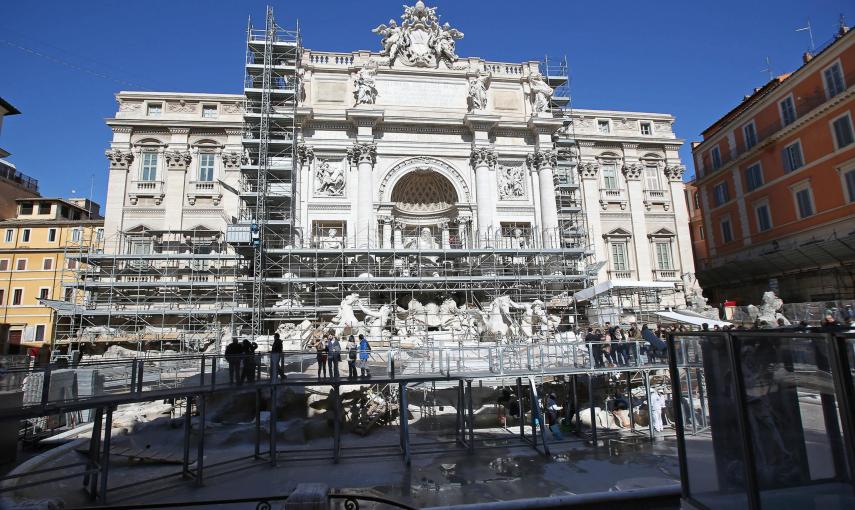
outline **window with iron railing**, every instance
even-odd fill
[[[763,185],[763,178],[761,165],[759,162],[750,166],[746,169],[745,174],[746,187],[748,191],[752,191],[758,188]]]
[[[202,182],[212,182],[214,177],[215,154],[211,153],[201,153],[199,156],[199,176],[198,180]]]
[[[835,63],[824,70],[823,74],[826,90],[827,98],[831,99],[845,90],[845,83],[842,71],[839,63]]]
[[[853,137],[853,132],[850,115],[848,113],[836,119],[832,122],[833,132],[837,150],[843,148],[851,144],[855,141],[855,137]]]
[[[157,177],[158,154],[155,152],[143,152],[140,170],[140,181],[155,181]]]
[[[779,103],[781,113],[782,123],[784,127],[796,121],[797,116],[795,106],[792,96],[788,96],[788,97],[781,101]]]
[[[785,173],[789,173],[802,167],[804,164],[800,142],[797,141],[785,147],[782,151],[782,160]]]

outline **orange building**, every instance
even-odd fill
[[[814,55],[805,54],[803,66],[791,73],[777,77],[759,89],[703,132],[703,141],[693,146],[700,206],[703,212],[703,223],[696,232],[705,240],[708,253],[698,255],[698,277],[712,302],[719,303],[729,298],[743,304],[759,301],[763,291],[774,290],[786,301],[797,302],[843,300],[855,297],[853,278],[855,270],[855,122],[855,33],[842,26],[835,38]]]

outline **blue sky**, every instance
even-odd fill
[[[465,33],[457,53],[504,61],[519,61],[566,54],[570,62],[574,107],[673,113],[677,117],[676,134],[687,141],[681,155],[691,174],[690,141],[699,139],[702,130],[768,79],[765,60],[768,56],[776,73],[791,71],[800,65],[802,52],[810,47],[807,32],[794,32],[810,20],[817,44],[832,37],[841,12],[855,25],[855,4],[845,0],[700,1],[471,1],[430,0],[444,19]],[[148,0],[144,2],[43,0],[39,2],[4,0],[0,20],[0,94],[24,114],[6,119],[0,141],[20,170],[38,179],[44,196],[87,196],[94,175],[94,198],[103,204],[107,181],[107,163],[103,153],[112,135],[103,122],[115,112],[115,91],[138,90],[240,93],[246,20],[249,14],[261,21],[266,3],[257,1],[224,1]],[[290,27],[299,19],[306,48],[335,51],[379,50],[379,39],[370,29],[401,14],[403,0],[307,1],[273,1],[279,23]]]

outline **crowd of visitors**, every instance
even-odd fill
[[[316,340],[313,347],[316,352],[318,367],[317,375],[318,379],[330,377],[336,379],[340,379],[340,371],[339,366],[342,360],[342,347],[339,339],[335,335],[329,334]],[[371,347],[364,335],[360,334],[357,341],[353,335],[349,335],[347,342],[344,348],[347,357],[348,369],[348,379],[371,377],[368,361]],[[357,376],[357,368],[361,372]]]

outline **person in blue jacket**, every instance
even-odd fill
[[[369,352],[371,351],[371,347],[368,342],[364,335],[360,334],[359,337],[359,354],[361,377],[370,377],[371,375],[368,366]]]

